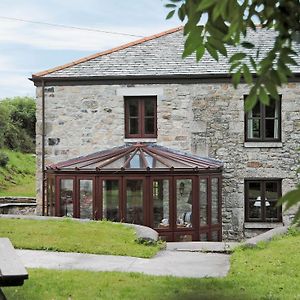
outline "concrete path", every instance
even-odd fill
[[[224,254],[208,253],[172,251],[160,251],[154,258],[148,259],[121,256],[101,255],[73,253],[53,252],[29,250],[16,250],[25,266],[29,268],[44,268],[51,269],[103,271],[138,272],[151,275],[169,275],[179,277],[192,277],[196,278],[207,277],[222,277],[226,276],[230,268],[229,255]]]
[[[170,242],[168,243],[167,244],[167,250],[176,251],[197,252],[203,252],[222,253],[229,253],[233,251],[233,249],[240,245],[240,243],[236,242]]]

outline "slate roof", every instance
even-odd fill
[[[104,171],[156,171],[168,171],[172,170],[183,171],[193,171],[197,172],[201,170],[206,170],[221,171],[223,166],[222,162],[214,159],[200,157],[154,144],[148,144],[138,143],[136,144],[124,145],[85,156],[78,157],[67,161],[49,165],[46,167],[48,171],[77,171],[75,172],[95,171],[99,172]]]
[[[183,60],[182,55],[185,40],[182,27],[178,27],[162,33],[135,41],[107,51],[101,52],[68,64],[38,73],[33,75],[33,80],[35,77],[52,78],[72,78],[85,77],[89,78],[96,77],[133,77],[170,76],[213,75],[228,74],[229,66],[227,58],[221,56],[218,63],[207,54],[203,57],[201,61],[197,62],[194,55],[192,55]],[[256,32],[250,31],[246,39],[259,47],[262,54],[268,52],[271,48],[275,35],[274,31],[262,29],[257,29]],[[227,47],[229,56],[242,49]],[[299,66],[290,67],[294,73],[300,72]],[[300,52],[300,45],[296,44],[296,51]],[[300,57],[295,58],[300,65]],[[257,49],[253,49],[253,55]]]

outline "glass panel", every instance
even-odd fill
[[[192,235],[190,234],[183,234],[178,236],[178,241],[181,242],[187,242],[192,241]]]
[[[277,101],[276,103],[273,99],[272,101],[271,99],[270,104],[271,105],[265,106],[265,111],[266,117],[270,117],[275,118],[275,112],[278,108]]]
[[[130,161],[129,166],[131,168],[141,168],[141,162],[140,153],[138,150],[137,152],[132,158]]]
[[[150,168],[154,168],[154,163],[155,161],[153,157],[148,154],[144,152],[144,155],[148,165]]]
[[[207,241],[208,240],[207,235],[207,233],[200,233],[200,241]]]
[[[143,182],[144,181],[136,179],[138,180],[127,180],[126,183],[126,195],[127,199],[126,216],[126,221],[129,223],[139,224],[143,224]]]
[[[138,134],[138,118],[129,118],[129,133],[132,134]]]
[[[261,136],[260,120],[261,119],[253,119],[252,122],[252,134],[253,136],[251,137],[256,138],[260,138]]]
[[[129,105],[129,116],[131,117],[135,117],[133,116],[137,117],[138,115],[138,100],[129,100],[128,103],[129,101],[128,107]]]
[[[145,118],[145,134],[154,134],[155,131],[154,126],[154,118]]]
[[[278,182],[266,182],[266,188],[265,195],[266,199],[264,200],[271,199],[277,200],[279,196],[278,195]]]
[[[256,104],[250,113],[251,113],[252,117],[260,117],[261,115],[261,111],[260,102],[257,102]]]
[[[145,117],[148,116],[154,117],[152,116],[154,116],[155,106],[155,101],[150,101],[145,100],[144,102],[145,108]]]
[[[249,213],[249,219],[257,219],[261,218],[262,213],[261,210],[261,205],[262,207],[261,200],[261,183],[259,182],[249,182],[248,191],[248,202],[249,200],[248,206],[249,210],[248,215]]]
[[[51,216],[54,216],[55,208],[55,202],[56,198],[55,193],[55,180],[53,179],[51,179],[50,184],[51,201],[50,202],[50,212],[49,212]]]
[[[169,180],[165,179],[161,179],[163,180],[154,180],[153,183],[153,210],[154,228],[168,228],[169,226]]]
[[[200,226],[202,225],[206,225],[207,223],[207,179],[200,179],[200,183],[199,206]]]
[[[249,201],[249,219],[260,219],[262,215],[261,208],[261,201],[259,200],[255,200],[257,201]],[[260,200],[260,197],[259,198]]]
[[[112,221],[119,221],[119,181],[117,180],[103,180],[102,194],[103,200],[102,198],[103,208],[103,219],[109,220]]]
[[[176,182],[176,188],[177,210],[177,219],[176,223],[178,228],[188,227],[192,227],[192,180],[190,179],[177,179]]]
[[[211,241],[218,241],[219,240],[218,237],[218,231],[213,231],[211,234]]]
[[[265,203],[266,214],[266,218],[270,220],[270,219],[274,221],[278,220],[278,210],[281,209],[276,206],[276,201],[272,201],[268,200]]]
[[[218,187],[219,179],[217,178],[212,178],[211,181],[211,206],[212,224],[218,224],[219,222],[219,185]]]
[[[73,217],[73,179],[61,179],[60,184],[60,212],[61,216]]]
[[[248,198],[251,199],[256,199],[260,201],[261,199],[261,183],[259,182],[249,182]]]
[[[91,180],[80,180],[79,186],[80,190],[80,218],[94,219],[93,218],[93,181]]]
[[[265,132],[266,138],[275,138],[275,120],[273,119],[266,119],[265,122],[265,127],[266,125]]]

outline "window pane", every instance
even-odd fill
[[[141,168],[141,163],[140,152],[138,151],[132,158],[130,161],[129,167],[132,168]]]
[[[131,117],[135,117],[133,116],[137,117],[138,115],[138,100],[129,100],[128,103],[129,101],[128,107],[129,105],[129,116]]]
[[[211,203],[212,205],[211,210],[212,220],[212,224],[218,224],[219,222],[219,209],[218,211],[219,205],[219,185],[218,187],[219,179],[217,178],[212,178],[211,181]]]
[[[126,221],[129,223],[139,224],[143,224],[143,181],[141,180],[127,180],[126,185],[127,206],[126,209]]]
[[[91,180],[80,180],[80,218],[84,218],[93,219],[93,181]]]
[[[255,201],[249,201],[249,219],[261,219],[262,216],[261,211],[262,207],[261,206],[261,201],[259,200]]]
[[[200,179],[200,192],[199,196],[200,196],[199,203],[199,207],[200,213],[199,211],[200,221],[200,226],[202,225],[206,225],[207,223],[207,179]]]
[[[71,179],[61,179],[60,186],[60,212],[61,216],[73,217],[73,180]]]
[[[207,241],[208,240],[207,233],[200,233],[200,241]]]
[[[261,136],[261,130],[260,123],[260,119],[253,119],[252,122],[252,134],[253,136],[251,137],[256,138],[260,138]]]
[[[218,237],[218,231],[213,231],[211,234],[211,241],[218,241],[219,240]]]
[[[145,117],[148,116],[154,117],[154,113],[155,111],[154,106],[155,108],[155,102],[153,101],[145,100],[144,103],[145,107],[144,112],[145,110]]]
[[[154,224],[154,228],[168,228],[169,226],[169,180],[163,179],[165,180],[154,180],[153,183],[153,206]]]
[[[278,220],[278,209],[281,209],[276,206],[276,201],[272,201],[268,200],[265,202],[266,214],[266,218],[270,221],[274,220]]]
[[[136,134],[140,133],[138,131],[138,118],[130,118],[129,121],[129,133],[132,134]]]
[[[192,235],[190,234],[182,234],[177,237],[179,243],[180,242],[191,242],[192,240]]]
[[[273,99],[272,101],[271,99],[270,104],[271,105],[265,106],[266,117],[270,117],[275,118],[278,112],[275,111],[278,110],[278,102],[275,102]]]
[[[275,120],[273,119],[266,119],[265,122],[265,127],[266,125],[265,132],[266,138],[275,138]]]
[[[153,157],[148,154],[144,152],[144,155],[148,165],[150,168],[154,168],[155,161],[154,157]]]
[[[278,182],[266,182],[266,190],[265,197],[266,195],[266,200],[269,199],[277,200],[278,198]]]
[[[192,227],[192,180],[190,179],[177,179],[176,182],[176,188],[177,210],[177,219],[176,223],[178,228],[187,227]]]
[[[251,113],[252,117],[260,117],[261,115],[261,109],[260,102],[257,102],[256,104],[250,113]]]
[[[103,219],[106,219],[112,221],[119,221],[119,181],[117,180],[103,180],[102,197],[103,197],[102,201],[103,205]]]
[[[250,199],[254,199],[257,200],[258,196],[260,201],[261,196],[261,183],[259,182],[249,182],[248,198]]]
[[[145,134],[154,134],[155,129],[154,128],[154,118],[146,118],[145,121]]]
[[[55,181],[56,180],[52,179],[50,181],[50,212],[49,212],[51,216],[54,216],[55,208],[56,197],[55,190]]]

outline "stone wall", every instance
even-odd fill
[[[46,164],[60,161],[121,145],[127,141],[124,137],[124,101],[123,96],[137,94],[145,95],[158,94],[158,135],[156,142],[161,145],[181,150],[188,151],[201,156],[207,156],[224,161],[223,184],[223,230],[224,238],[233,239],[241,239],[244,235],[244,179],[254,177],[283,178],[282,185],[282,193],[286,192],[293,188],[299,179],[296,174],[299,159],[300,119],[300,83],[290,83],[281,89],[282,99],[282,143],[257,144],[244,142],[244,122],[243,101],[244,97],[249,91],[247,85],[241,85],[238,90],[234,90],[230,83],[201,83],[197,84],[171,84],[125,85],[59,86],[47,87],[45,91],[46,115]],[[41,193],[41,87],[37,91],[37,158],[38,179],[37,183],[39,210],[40,213]],[[288,224],[292,212],[284,214],[284,222]]]
[[[35,198],[27,197],[0,197],[0,214],[4,214],[23,215],[32,215],[36,214],[36,200]]]

